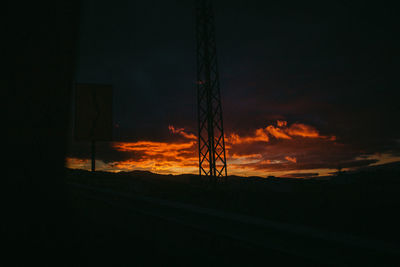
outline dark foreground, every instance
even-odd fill
[[[74,222],[80,230],[79,240],[83,262],[89,265],[136,266],[169,266],[264,265],[271,264],[304,266],[335,265],[365,265],[369,266],[396,265],[396,255],[399,251],[399,220],[396,215],[399,208],[399,178],[397,170],[380,170],[342,175],[329,180],[292,180],[230,177],[225,184],[210,184],[196,176],[165,176],[142,172],[111,174],[69,170],[66,180],[70,201],[76,215]]]
[[[232,266],[265,265],[271,262],[278,262],[283,265],[295,264],[306,265],[315,264],[312,260],[296,255],[291,255],[272,248],[268,249],[262,246],[247,242],[230,235],[235,227],[238,230],[238,226],[229,224],[229,220],[216,222],[215,218],[210,218],[154,205],[112,197],[107,197],[100,193],[84,191],[76,199],[79,203],[80,216],[84,232],[82,236],[83,248],[88,265],[95,266],[213,266]],[[224,229],[220,233],[216,229]]]

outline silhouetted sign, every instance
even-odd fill
[[[77,84],[76,89],[75,116],[75,138],[78,140],[111,141],[112,137],[112,85],[86,84]]]

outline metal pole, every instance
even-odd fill
[[[91,156],[92,161],[91,168],[92,172],[96,171],[95,170],[95,140],[92,140],[91,143],[91,153],[92,151]]]

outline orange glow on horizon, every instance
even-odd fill
[[[236,133],[231,133],[226,136],[227,161],[228,165],[228,174],[232,175],[251,176],[255,175],[265,177],[269,175],[281,176],[299,173],[319,173],[319,175],[330,175],[336,167],[326,168],[321,164],[307,162],[308,158],[315,159],[313,155],[326,154],[327,146],[331,152],[343,146],[336,143],[336,137],[320,135],[318,130],[309,125],[298,123],[289,124],[285,121],[278,120],[275,125],[271,125],[253,130],[247,135],[240,135]],[[178,141],[171,141],[161,142],[140,140],[135,142],[112,142],[112,149],[125,156],[123,160],[104,162],[100,160],[95,160],[99,170],[118,172],[119,171],[146,170],[161,174],[180,174],[187,173],[198,174],[197,135],[171,125],[168,128],[172,134],[182,136]],[[90,159],[66,158],[66,167],[80,169],[90,169]],[[386,161],[390,160],[391,156],[385,155],[382,159]],[[372,158],[381,158],[375,154]]]

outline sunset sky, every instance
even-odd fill
[[[392,58],[397,51],[396,15],[391,7],[346,1],[312,4],[283,1],[273,4],[262,1],[233,1],[221,0],[215,2],[217,44],[229,175],[305,177],[331,174],[339,168],[352,169],[400,160],[399,91],[395,79],[399,65]],[[196,63],[193,1],[113,1],[113,7],[105,1],[84,0],[82,6],[76,81],[82,83],[99,83],[112,84],[114,89],[114,141],[97,143],[97,169],[112,171],[147,170],[163,174],[198,173],[197,143],[196,75]],[[90,169],[90,143],[73,141],[72,130],[68,150],[67,167]]]

